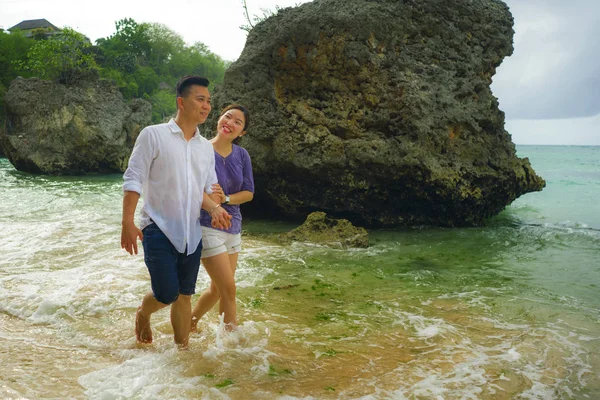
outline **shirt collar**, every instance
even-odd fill
[[[172,117],[167,125],[169,125],[168,126],[172,133],[179,133],[183,136],[185,135],[179,126]],[[195,133],[192,139],[200,138],[199,129],[197,126],[195,132]]]

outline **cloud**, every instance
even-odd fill
[[[542,119],[586,117],[600,113],[600,34],[600,3],[595,0],[575,0],[569,1],[547,0],[506,0],[515,20],[514,54],[505,60],[498,70],[492,85],[493,92],[499,98],[500,108],[504,110],[508,119]]]
[[[595,116],[583,118],[535,120],[507,120],[505,126],[506,130],[510,132],[514,143],[519,144],[573,145],[591,145],[600,146],[600,113]]]

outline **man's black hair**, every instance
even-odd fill
[[[199,76],[189,75],[181,78],[177,84],[176,91],[177,97],[183,97],[187,96],[189,92],[189,88],[193,85],[197,85],[205,87],[209,87],[209,79]]]

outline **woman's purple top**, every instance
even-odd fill
[[[227,196],[242,191],[248,191],[254,193],[254,184],[251,161],[249,154],[245,149],[237,145],[233,144],[232,152],[225,158],[215,151],[215,166],[218,182]],[[240,233],[242,218],[240,210],[240,205],[229,205],[221,204],[232,217],[231,226],[229,229],[223,231],[234,234]],[[201,210],[200,222],[202,226],[211,227],[211,218],[207,211]]]

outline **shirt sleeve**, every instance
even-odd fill
[[[255,188],[254,187],[254,183],[251,159],[248,152],[244,148],[243,157],[243,180],[242,184],[241,191],[248,191],[254,193]]]
[[[215,167],[215,160],[214,151],[211,143],[210,148],[210,160],[209,169],[207,173],[207,177],[205,187],[204,186],[204,190],[207,194],[211,194],[213,193],[212,189],[212,185],[218,183]]]
[[[155,148],[152,136],[148,128],[144,128],[141,132],[136,140],[132,153],[129,160],[128,167],[123,176],[124,180],[123,191],[133,191],[142,194],[142,189],[144,184],[147,180],[149,175],[150,167],[154,158],[154,152]]]

